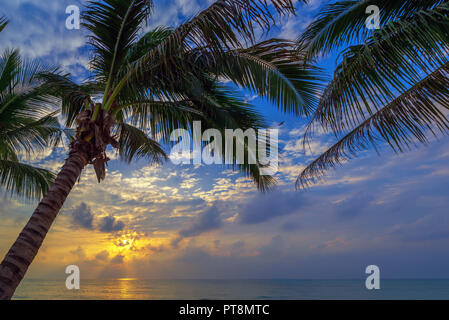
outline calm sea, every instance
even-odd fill
[[[81,289],[77,291],[70,291],[65,288],[65,280],[24,280],[16,292],[14,299],[95,299],[99,300],[110,299],[150,299],[154,300],[177,299],[190,299],[194,300],[209,299],[280,299],[284,300],[315,299],[449,299],[449,280],[381,280],[381,290],[366,290],[364,280],[156,280],[114,279],[112,280],[85,280],[81,282]]]

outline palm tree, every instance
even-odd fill
[[[317,126],[334,133],[338,141],[303,170],[297,181],[297,188],[304,187],[323,178],[329,168],[333,168],[356,156],[358,152],[373,147],[377,149],[382,144],[388,145],[396,152],[402,152],[420,144],[427,144],[430,136],[447,133],[449,126],[447,111],[449,107],[449,64],[447,52],[449,41],[449,1],[416,0],[391,1],[387,0],[352,0],[329,3],[323,8],[299,39],[302,48],[306,48],[306,54],[309,61],[343,47],[348,46],[341,54],[341,63],[337,66],[332,79],[321,95],[320,100],[307,129],[304,141],[307,144]],[[364,25],[367,19],[366,8],[372,5],[379,6],[381,27],[377,30],[371,31]]]
[[[33,199],[40,199],[48,190],[54,179],[54,175],[47,170],[34,167],[19,161],[19,155],[26,155],[30,156],[35,152],[41,151],[50,143],[56,143],[61,133],[58,121],[48,106],[51,102],[46,94],[48,90],[38,79],[37,75],[47,69],[35,62],[28,62],[21,60],[18,50],[7,50],[0,58],[0,186],[17,195]],[[6,18],[0,18],[0,32],[7,24]]]
[[[224,85],[222,80],[230,81],[267,99],[284,112],[297,115],[308,114],[314,103],[317,91],[318,70],[310,64],[303,62],[305,56],[296,50],[294,42],[278,39],[256,43],[256,32],[266,32],[275,23],[275,17],[295,13],[295,8],[291,0],[220,0],[185,23],[174,29],[163,27],[156,28],[139,37],[141,28],[152,12],[152,0],[107,0],[89,3],[82,16],[83,26],[90,32],[89,43],[92,52],[90,64],[92,75],[86,83],[78,84],[67,75],[45,73],[40,76],[54,89],[53,94],[62,99],[62,111],[67,127],[76,126],[76,136],[70,146],[69,156],[54,183],[9,251],[0,266],[0,299],[10,299],[39,249],[51,225],[82,171],[89,164],[93,164],[99,182],[105,178],[106,148],[110,145],[118,150],[120,158],[128,162],[138,157],[154,162],[161,162],[167,156],[155,138],[168,143],[172,129],[183,128],[192,131],[192,120],[202,121],[202,128],[231,129],[263,128],[267,125],[256,109],[244,101],[234,87]],[[260,190],[267,190],[275,184],[273,177],[261,175],[259,165],[245,163],[239,165],[234,157],[234,166],[253,179]]]

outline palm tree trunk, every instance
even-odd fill
[[[69,156],[55,181],[34,212],[30,219],[9,251],[0,265],[0,300],[7,300],[11,299],[17,287],[25,275],[28,268],[37,254],[46,235],[74,185],[79,178],[82,171],[88,162],[88,153],[78,150],[83,148],[73,148]]]

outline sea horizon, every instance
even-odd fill
[[[152,279],[119,278],[117,279],[83,279],[79,290],[68,290],[65,286],[65,280],[25,279],[17,290],[13,299],[22,300],[232,300],[344,300],[348,299],[359,300],[401,300],[405,299],[420,300],[449,299],[449,279],[382,279],[380,290],[366,290],[364,279],[220,279]]]

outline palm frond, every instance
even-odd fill
[[[91,62],[91,66],[96,74],[96,77],[106,83],[105,96],[107,96],[115,74],[122,63],[129,49],[136,39],[142,23],[146,21],[151,11],[153,0],[106,0],[101,2],[97,1],[91,1],[82,15],[83,23],[81,24],[91,32],[89,44],[94,48],[95,59]]]
[[[177,63],[172,64],[168,62],[162,67],[150,75],[141,75],[139,83],[122,89],[132,92],[141,91],[147,88],[156,95],[156,86],[160,88],[159,99],[173,99],[166,94],[180,83],[191,83],[191,86],[197,86],[196,82],[202,78],[207,73],[219,79],[232,81],[240,86],[248,89],[273,103],[284,112],[299,115],[307,114],[315,107],[323,78],[320,74],[320,69],[304,61],[304,56],[302,52],[296,50],[293,42],[280,39],[272,39],[257,44],[247,49],[241,49],[229,50],[221,54],[211,52],[204,48],[197,48],[180,54],[178,58],[182,60],[183,69],[173,74],[173,70],[177,68]],[[171,34],[173,30],[166,28],[157,28],[144,36],[128,53],[129,61],[134,61]]]
[[[331,2],[322,8],[313,21],[302,34],[298,40],[299,43],[306,46],[308,59],[311,59],[320,54],[325,54],[344,45],[350,44],[354,41],[360,41],[369,36],[371,31],[365,25],[367,17],[366,10],[368,7],[373,5],[379,7],[380,11],[380,21],[382,25],[396,19],[402,19],[411,17],[418,11],[432,8],[446,1],[440,0],[404,0],[400,1],[382,0],[347,0],[343,1]]]
[[[210,79],[203,79],[206,83],[197,82],[195,87],[187,86],[179,82],[179,87],[172,89],[177,92],[164,91],[168,96],[174,98],[176,95],[180,100],[159,101],[150,96],[131,95],[133,92],[122,101],[123,105],[116,107],[118,121],[128,121],[142,128],[147,128],[165,142],[169,142],[171,132],[176,129],[182,129],[191,130],[192,121],[199,120],[197,121],[206,120],[211,123],[215,119],[220,119],[220,126],[232,128],[249,128],[252,126],[255,128],[266,127],[262,117],[233,90],[217,83]]]
[[[395,98],[399,94],[405,91],[435,69],[447,62],[446,46],[449,42],[449,4],[445,3],[430,10],[420,11],[410,18],[392,22],[387,26],[378,31],[364,44],[350,47],[343,55],[343,60],[334,73],[334,77],[325,90],[312,120],[318,122],[327,130],[331,130],[338,134],[357,125]]]
[[[194,108],[193,104],[190,100],[174,101],[158,101],[151,98],[145,98],[141,100],[135,100],[127,104],[118,107],[117,112],[117,120],[123,122],[125,118],[130,123],[144,129],[148,129],[156,135],[160,135],[165,142],[170,133],[174,130],[182,128],[188,128],[195,117],[202,116],[204,115],[198,110]]]
[[[183,60],[178,58],[180,53],[196,48],[207,48],[212,52],[222,53],[232,47],[242,47],[242,38],[250,41],[254,40],[256,26],[267,31],[275,21],[274,16],[269,4],[271,3],[279,14],[293,14],[295,10],[291,0],[219,0],[193,18],[177,28],[157,46],[127,67],[126,75],[119,79],[112,94],[107,101],[104,109],[109,111],[113,102],[125,85],[130,86],[140,86],[142,76],[154,78],[155,70],[161,68],[167,70],[172,70],[171,77],[176,80],[176,74],[183,69]],[[167,81],[173,82],[169,77]],[[164,68],[164,63],[169,66]]]
[[[4,160],[12,160],[11,156],[24,152],[28,155],[35,151],[39,151],[50,145],[56,144],[61,137],[62,131],[56,118],[56,114],[51,105],[53,100],[48,96],[49,92],[45,86],[42,86],[37,76],[38,72],[53,70],[35,61],[22,61],[17,50],[7,50],[3,55],[0,61],[0,141],[0,148],[3,150],[0,158]]]
[[[62,137],[63,131],[58,120],[55,116],[56,112],[36,121],[28,119],[21,119],[21,121],[16,120],[13,126],[9,126],[8,130],[0,129],[0,135],[2,138],[1,144],[7,144],[16,152],[24,151],[28,154],[44,150],[47,147],[56,146]]]
[[[201,121],[202,130],[213,129],[219,130],[223,138],[226,136],[225,129],[254,129],[267,128],[262,116],[235,91],[213,82],[208,85],[199,83],[195,90],[188,91],[191,87],[183,88],[182,93],[184,100],[180,101],[156,101],[150,99],[146,101],[137,101],[128,105],[123,110],[125,114],[118,119],[136,118],[144,122],[144,128],[148,128],[148,135],[167,144],[174,143],[169,140],[174,129],[186,129],[192,138],[194,134],[192,125],[193,121]],[[249,163],[247,158],[240,164],[234,152],[234,157],[226,160],[226,155],[222,153],[223,162],[234,169],[239,170],[247,176],[253,179],[260,191],[267,191],[275,185],[275,178],[260,174],[261,165]],[[242,147],[247,155],[248,147],[246,142]]]
[[[424,144],[428,143],[428,135],[444,134],[449,132],[449,120],[447,116],[449,109],[449,63],[446,64],[412,87],[383,108],[371,116],[346,135],[303,170],[297,181],[297,188],[304,187],[321,179],[329,168],[333,168],[356,156],[359,151],[373,147],[377,150],[378,145],[385,142],[396,152],[402,152],[419,143]]]
[[[101,94],[104,87],[100,84],[93,82],[87,82],[82,84],[78,84],[71,79],[68,75],[50,72],[40,73],[39,77],[42,81],[51,95],[61,99],[61,112],[65,119],[65,123],[66,127],[71,128],[78,114],[83,110],[86,101],[92,103],[93,95]]]
[[[317,97],[321,89],[320,83],[324,81],[319,68],[306,62],[303,52],[296,50],[293,42],[281,39],[271,39],[259,43],[249,48],[232,50],[213,61],[213,57],[207,56],[203,67],[196,57],[196,62],[199,66],[207,70],[207,62],[215,61],[210,71],[217,76],[228,79],[241,86],[250,90],[268,100],[286,113],[297,115],[308,115],[318,102]]]
[[[229,88],[216,84],[206,92],[202,92],[200,96],[194,96],[190,97],[194,104],[198,106],[204,115],[200,118],[203,130],[212,129],[218,130],[223,138],[222,145],[225,147],[226,129],[240,129],[244,131],[248,129],[258,130],[267,127],[266,123],[261,115],[237,93]],[[220,154],[226,167],[227,166],[240,171],[253,180],[259,190],[263,192],[271,190],[275,186],[276,182],[275,178],[269,175],[261,175],[261,169],[264,167],[258,163],[251,163],[249,155],[250,152],[255,152],[255,150],[249,149],[248,141],[236,141],[233,148],[235,148],[232,159],[228,154]],[[245,159],[239,159],[235,150],[239,147],[244,149]],[[270,151],[270,146],[267,143],[265,152]],[[259,135],[254,138],[257,145],[259,141]],[[193,131],[189,133],[193,136]]]
[[[6,50],[2,55],[0,59],[0,92],[4,92],[7,88],[9,94],[13,93],[14,88],[15,84],[15,79],[19,71],[18,71],[22,63],[22,59],[21,58],[18,50]]]
[[[245,173],[247,177],[252,179],[256,185],[257,189],[262,192],[267,192],[272,191],[275,187],[277,183],[276,179],[270,175],[261,175],[261,168],[259,165],[251,164],[241,164],[236,167],[240,170],[238,171]]]
[[[49,189],[55,177],[52,173],[47,170],[38,168],[25,164],[13,161],[5,160],[0,160],[0,185],[10,191],[24,197],[34,199],[40,199]]]
[[[162,42],[169,36],[173,33],[173,29],[169,27],[163,26],[159,26],[149,31],[144,35],[136,42],[131,45],[127,51],[125,58],[124,65],[131,64],[139,59]]]
[[[130,162],[136,158],[145,158],[152,163],[160,163],[168,157],[158,142],[148,137],[148,135],[143,131],[131,125],[124,123],[118,125],[117,133],[119,145],[118,149],[120,157],[123,161]]]
[[[1,16],[0,19],[0,32],[2,32],[6,26],[7,26],[8,22],[7,18],[3,16]]]

